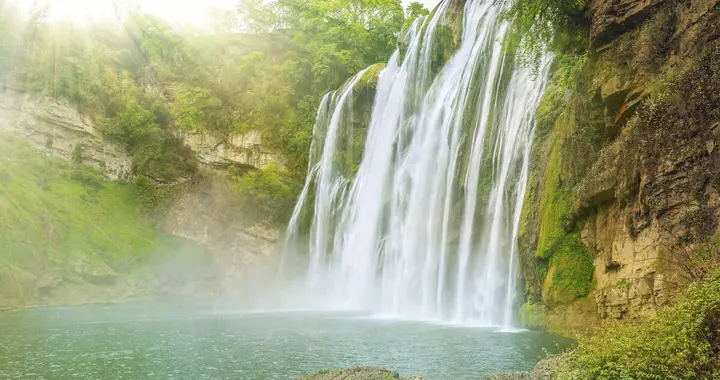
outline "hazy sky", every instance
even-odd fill
[[[51,17],[62,19],[80,21],[91,19],[97,19],[98,15],[105,14],[112,3],[127,4],[139,4],[146,11],[183,24],[201,24],[205,21],[207,9],[213,7],[231,9],[237,5],[237,0],[109,0],[9,0],[26,8],[32,8],[34,4],[50,3],[52,6]],[[422,2],[431,10],[440,0],[415,0]],[[414,0],[402,0],[405,6]]]

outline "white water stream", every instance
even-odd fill
[[[289,227],[286,255],[307,255],[309,262],[305,275],[306,292],[326,306],[362,309],[402,318],[482,325],[511,326],[517,275],[517,237],[528,174],[535,111],[546,85],[550,59],[544,59],[538,71],[516,65],[504,46],[508,25],[499,18],[503,7],[492,0],[469,0],[465,6],[461,45],[439,71],[432,68],[436,37],[452,3],[444,0],[430,20],[417,20],[405,38],[407,48],[403,57],[396,51],[379,79],[361,163],[354,177],[337,165],[340,142],[348,128],[356,128],[353,90],[366,72],[360,73],[342,88],[325,96],[318,113],[307,180]],[[313,216],[306,245],[299,233],[302,216],[309,211]]]

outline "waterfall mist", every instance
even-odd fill
[[[361,309],[402,318],[470,324],[511,326],[516,283],[517,251],[516,242],[529,169],[529,158],[534,128],[534,113],[546,85],[550,59],[544,56],[538,71],[517,64],[505,43],[509,25],[501,19],[503,5],[490,0],[467,1],[464,11],[462,33],[457,49],[442,66],[437,64],[438,32],[453,2],[444,0],[429,19],[418,19],[405,34],[402,48],[393,55],[378,81],[360,166],[349,169],[338,159],[361,115],[354,115],[357,85],[367,75],[364,71],[324,98],[317,115],[307,180],[289,226],[281,276],[289,276],[289,267],[297,268],[297,260],[305,259],[300,276],[307,299],[313,299],[315,307]]]

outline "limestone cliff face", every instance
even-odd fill
[[[720,219],[720,150],[720,106],[713,97],[720,89],[717,72],[720,40],[720,0],[694,0],[683,2],[644,0],[590,0],[589,11],[592,54],[587,100],[564,99],[552,133],[540,136],[537,143],[535,173],[531,180],[522,243],[526,250],[523,267],[529,299],[549,305],[551,325],[581,325],[604,319],[622,319],[651,314],[672,297],[675,286],[687,280],[693,268],[688,269],[688,253],[706,247],[717,233]],[[565,249],[567,245],[546,243],[563,240],[542,229],[556,221],[561,235],[578,234],[589,254],[594,268],[590,290],[571,300],[553,303],[548,301],[557,282],[552,277],[564,264],[543,255]],[[567,212],[554,212],[562,202],[567,203]],[[585,167],[577,163],[590,156]]]
[[[278,155],[269,150],[263,143],[259,132],[251,131],[247,133],[230,133],[221,137],[207,132],[203,133],[182,134],[183,143],[194,151],[201,166],[200,172],[192,182],[173,203],[167,213],[161,220],[159,226],[166,233],[184,238],[208,247],[214,256],[214,261],[222,268],[224,285],[221,285],[220,292],[231,292],[233,284],[244,276],[248,268],[270,262],[276,258],[281,243],[280,238],[283,232],[279,226],[271,225],[258,216],[251,205],[242,201],[229,178],[227,170],[231,169],[243,171],[261,169],[273,162],[277,162]]]
[[[238,201],[237,193],[233,191],[231,182],[222,174],[206,172],[201,180],[197,181],[184,192],[174,203],[160,224],[161,229],[167,233],[187,239],[208,247],[213,253],[216,261],[223,270],[225,279],[228,284],[242,277],[246,270],[255,264],[260,264],[274,259],[274,255],[280,248],[282,232],[279,228],[256,222],[258,218],[250,213],[244,204]]]
[[[67,160],[72,159],[74,154],[81,153],[83,163],[103,169],[107,177],[113,180],[129,179],[131,175],[132,158],[126,154],[122,147],[104,139],[101,134],[88,119],[71,107],[63,103],[46,98],[39,98],[35,96],[0,87],[0,132],[27,139],[37,149],[51,156],[57,156]]]
[[[168,234],[186,239],[208,248],[218,273],[195,273],[181,278],[198,278],[203,294],[225,292],[224,282],[229,284],[244,274],[249,265],[265,260],[277,250],[281,229],[249,223],[248,212],[238,200],[228,176],[227,169],[232,167],[241,171],[260,169],[276,159],[276,155],[266,150],[257,132],[217,137],[207,134],[181,135],[186,145],[194,151],[200,164],[200,174],[176,186],[179,193],[165,215],[155,217],[159,228]],[[127,181],[132,179],[132,159],[122,147],[107,140],[89,119],[70,106],[54,100],[5,88],[0,88],[0,133],[25,139],[39,152],[67,160],[77,160],[80,155],[84,164],[101,168],[109,180]],[[38,277],[0,261],[0,307],[19,307],[37,304],[62,304],[129,299],[160,293],[197,293],[197,284],[173,283],[178,273],[158,273],[151,285],[142,281],[129,283],[123,279],[108,285],[90,283],[70,286],[60,282],[57,276]],[[168,266],[164,261],[158,268],[162,269]],[[86,277],[102,277],[92,273]],[[53,297],[43,297],[49,291]]]
[[[208,132],[202,133],[185,133],[180,136],[186,146],[190,147],[196,154],[200,163],[211,169],[222,170],[232,166],[254,169],[260,169],[277,160],[277,156],[262,143],[262,139],[258,131],[253,130],[246,133],[232,132],[225,136],[217,136]]]

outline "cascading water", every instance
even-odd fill
[[[362,72],[337,91],[326,95],[318,113],[307,181],[289,226],[286,256],[308,250],[309,264],[305,276],[308,292],[334,307],[366,309],[403,318],[511,326],[516,272],[516,243],[529,168],[529,158],[534,126],[534,113],[544,89],[550,60],[545,58],[537,71],[517,65],[504,44],[508,26],[500,17],[503,7],[492,0],[469,0],[465,5],[459,47],[441,68],[437,63],[438,36],[456,0],[445,0],[429,20],[417,20],[405,36],[405,51],[394,53],[378,82],[362,158],[356,173],[339,163],[340,147],[347,146],[347,131],[358,127],[353,111],[355,103],[354,89],[367,73]],[[308,243],[303,244],[298,232],[304,215],[312,211]]]

